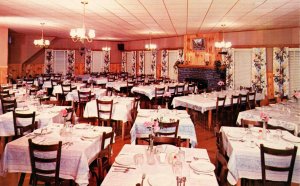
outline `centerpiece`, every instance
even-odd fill
[[[262,136],[264,140],[266,137],[266,124],[269,120],[269,117],[266,113],[262,112],[260,113],[260,117],[263,122],[263,129],[262,134],[264,136]]]

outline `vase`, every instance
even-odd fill
[[[266,139],[266,123],[267,122],[263,121],[263,125],[262,136],[263,139]]]

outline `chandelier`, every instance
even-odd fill
[[[230,42],[225,42],[224,39],[224,30],[223,28],[222,36],[223,40],[220,42],[215,42],[215,47],[218,48],[223,49],[227,49],[231,47],[232,45],[232,43]],[[224,28],[225,26],[225,24],[220,25]]]
[[[146,50],[155,50],[157,48],[156,44],[152,44],[151,41],[151,31],[150,33],[150,40],[149,44],[146,44],[145,47]]]
[[[80,42],[84,43],[86,39],[88,42],[92,42],[92,41],[95,37],[95,30],[91,29],[87,30],[85,26],[85,7],[88,3],[88,1],[86,0],[82,0],[81,3],[82,5],[83,3],[83,24],[82,28],[79,28],[71,29],[70,34],[71,37],[74,42],[80,41]],[[87,36],[86,34],[87,31]]]
[[[50,41],[49,40],[45,40],[43,37],[43,25],[44,27],[45,23],[40,23],[42,27],[42,35],[41,39],[35,40],[33,41],[35,42],[33,42],[35,46],[43,48],[44,47],[48,47],[50,45]]]

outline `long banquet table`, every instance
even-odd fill
[[[209,93],[206,93],[194,95],[193,94],[186,96],[175,97],[172,102],[172,104],[175,108],[180,106],[192,109],[198,111],[202,113],[208,111],[208,123],[209,127],[211,126],[212,118],[212,110],[216,109],[216,101],[218,96],[222,97],[226,96],[225,106],[229,106],[231,103],[231,95],[247,94],[247,90],[227,90],[225,91]],[[256,93],[256,100],[262,100],[264,95],[260,93]]]
[[[137,183],[141,183],[142,175],[145,174],[144,186],[151,186],[149,181],[157,178],[156,182],[161,182],[157,185],[165,185],[167,186],[176,185],[176,177],[172,170],[172,166],[168,162],[160,163],[155,159],[156,161],[154,165],[148,165],[146,158],[145,151],[148,147],[144,145],[133,145],[125,144],[120,152],[116,158],[115,162],[112,166],[109,172],[102,183],[102,186],[133,186]],[[182,176],[186,176],[186,186],[208,186],[206,185],[215,186],[219,186],[215,176],[213,172],[201,173],[196,174],[194,170],[190,166],[190,164],[195,162],[194,157],[201,159],[196,161],[203,161],[209,164],[209,158],[206,149],[190,148],[181,148],[185,153],[185,160],[183,163]],[[134,154],[143,154],[144,163],[138,168],[134,163]],[[125,170],[114,166],[124,166],[118,163],[125,158],[129,164],[126,166],[133,167],[128,172],[120,171],[121,170]],[[173,154],[177,153],[179,149],[174,146],[167,145],[163,147],[163,148],[167,154],[173,153]]]
[[[234,186],[241,178],[256,179],[262,179],[261,166],[261,162],[260,149],[259,147],[261,143],[268,147],[280,149],[293,148],[293,146],[298,146],[298,149],[293,173],[292,182],[296,183],[300,183],[300,138],[298,138],[286,131],[282,131],[282,137],[278,138],[277,136],[276,130],[269,130],[270,133],[267,138],[263,139],[259,139],[258,131],[262,128],[255,127],[250,130],[240,127],[221,127],[220,131],[222,132],[223,142],[224,147],[229,158],[228,166],[229,172],[227,179]],[[283,173],[267,172],[267,178],[274,181],[281,181],[286,180],[287,174]],[[289,161],[285,158],[278,158],[272,157],[272,163],[281,164],[285,162],[288,166]]]
[[[241,123],[241,119],[254,120],[259,121],[261,120],[260,115],[261,111],[268,115],[270,119],[269,118],[268,124],[276,126],[280,126],[288,129],[295,130],[295,135],[297,135],[300,131],[300,104],[296,102],[290,101],[287,102],[285,102],[273,105],[262,107],[256,107],[255,109],[244,111],[239,113],[237,121],[237,124],[240,125]]]
[[[134,144],[137,137],[148,137],[151,132],[148,128],[144,126],[144,122],[149,122],[154,119],[158,118],[168,122],[169,119],[178,119],[179,121],[178,136],[179,136],[183,139],[189,139],[190,142],[192,147],[195,147],[197,143],[197,139],[194,125],[191,119],[189,114],[184,110],[172,110],[162,109],[158,111],[157,110],[149,109],[140,109],[139,108],[137,117],[132,127],[130,132],[131,136],[131,143]]]
[[[63,143],[62,150],[60,172],[60,178],[69,179],[73,179],[79,185],[89,185],[89,165],[97,156],[101,149],[100,145],[102,140],[102,132],[112,132],[112,127],[101,127],[95,126],[92,128],[88,127],[75,127],[77,126],[81,126],[82,124],[75,125],[70,136],[61,136],[60,131],[62,127],[62,124],[52,124],[47,127],[47,132],[41,135],[41,129],[22,137],[7,144],[1,159],[1,175],[4,176],[8,172],[14,172],[31,173],[31,167],[28,146],[28,139],[32,138],[33,142],[40,144],[54,144],[60,141]]]

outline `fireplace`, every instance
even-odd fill
[[[216,89],[218,87],[217,83],[221,80],[223,80],[220,78],[220,74],[216,72],[216,70],[212,67],[203,66],[189,65],[180,65],[178,69],[178,81],[180,82],[184,82],[184,81],[188,82],[192,82],[196,83],[199,89],[208,88],[212,89]]]

